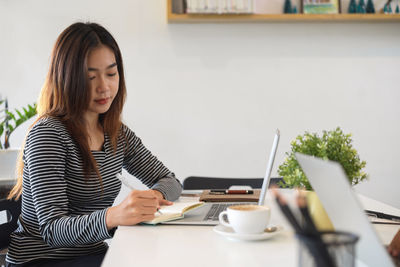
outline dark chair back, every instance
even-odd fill
[[[21,212],[21,198],[17,201],[13,200],[1,199],[0,202],[0,212],[2,211],[6,211],[7,213],[7,222],[2,224],[0,224],[0,249],[7,248],[10,242],[10,235],[17,227],[17,221],[19,216]]]
[[[227,189],[231,186],[235,185],[242,186],[250,186],[253,188],[262,188],[263,178],[228,178],[206,177],[194,176],[190,176],[183,180],[183,190],[193,190],[216,189]],[[270,186],[275,185],[279,186],[279,182],[284,180],[281,178],[270,178]]]

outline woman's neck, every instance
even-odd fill
[[[89,148],[92,150],[102,150],[103,145],[104,141],[104,131],[99,121],[99,117],[98,114],[93,114],[96,115],[96,116],[86,113],[84,117],[84,118],[86,122],[86,129],[88,136],[88,140]]]
[[[99,115],[97,114],[86,112],[88,113],[84,114],[84,118],[86,123],[86,129],[89,133],[94,131],[98,131],[101,126],[99,122]]]

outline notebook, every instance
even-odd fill
[[[356,255],[358,259],[368,266],[377,266],[384,267],[395,266],[391,258],[384,247],[365,213],[363,208],[351,187],[344,171],[339,163],[324,160],[310,156],[296,153],[295,156],[305,174],[320,200],[336,230],[348,231],[357,234],[360,238],[356,246]]]
[[[191,198],[181,197],[181,198],[173,203],[173,205],[169,206],[162,206],[156,214],[155,218],[153,220],[144,222],[142,223],[147,224],[156,224],[173,220],[179,219],[184,217],[184,214],[197,208],[203,205],[204,203],[205,202],[197,201],[193,201],[193,198]]]
[[[258,203],[253,201],[249,202],[222,202],[205,203],[196,209],[185,212],[182,219],[172,220],[161,222],[163,224],[193,225],[215,225],[219,224],[218,218],[219,214],[223,211],[228,207],[232,205],[250,204],[251,205],[263,205],[269,184],[272,169],[279,141],[280,133],[277,129],[274,139],[273,144],[264,178],[262,187],[258,201]]]

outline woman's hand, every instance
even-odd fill
[[[143,191],[137,190],[132,190],[129,194],[119,205],[112,207],[107,210],[106,217],[106,221],[107,229],[109,230],[120,225],[134,225],[144,221],[149,221],[155,218],[154,214],[161,205],[171,205],[172,202],[165,200],[160,192],[155,190],[147,190]]]
[[[165,205],[172,205],[173,203],[173,202],[166,200],[160,191],[155,190],[151,190],[149,191],[153,191],[156,195],[159,202],[159,204],[160,206]]]
[[[399,257],[400,255],[400,229],[395,236],[388,247],[388,252],[394,257]]]

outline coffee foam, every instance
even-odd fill
[[[260,210],[264,209],[264,207],[256,205],[238,205],[236,206],[230,206],[229,209],[240,211],[251,211]]]

